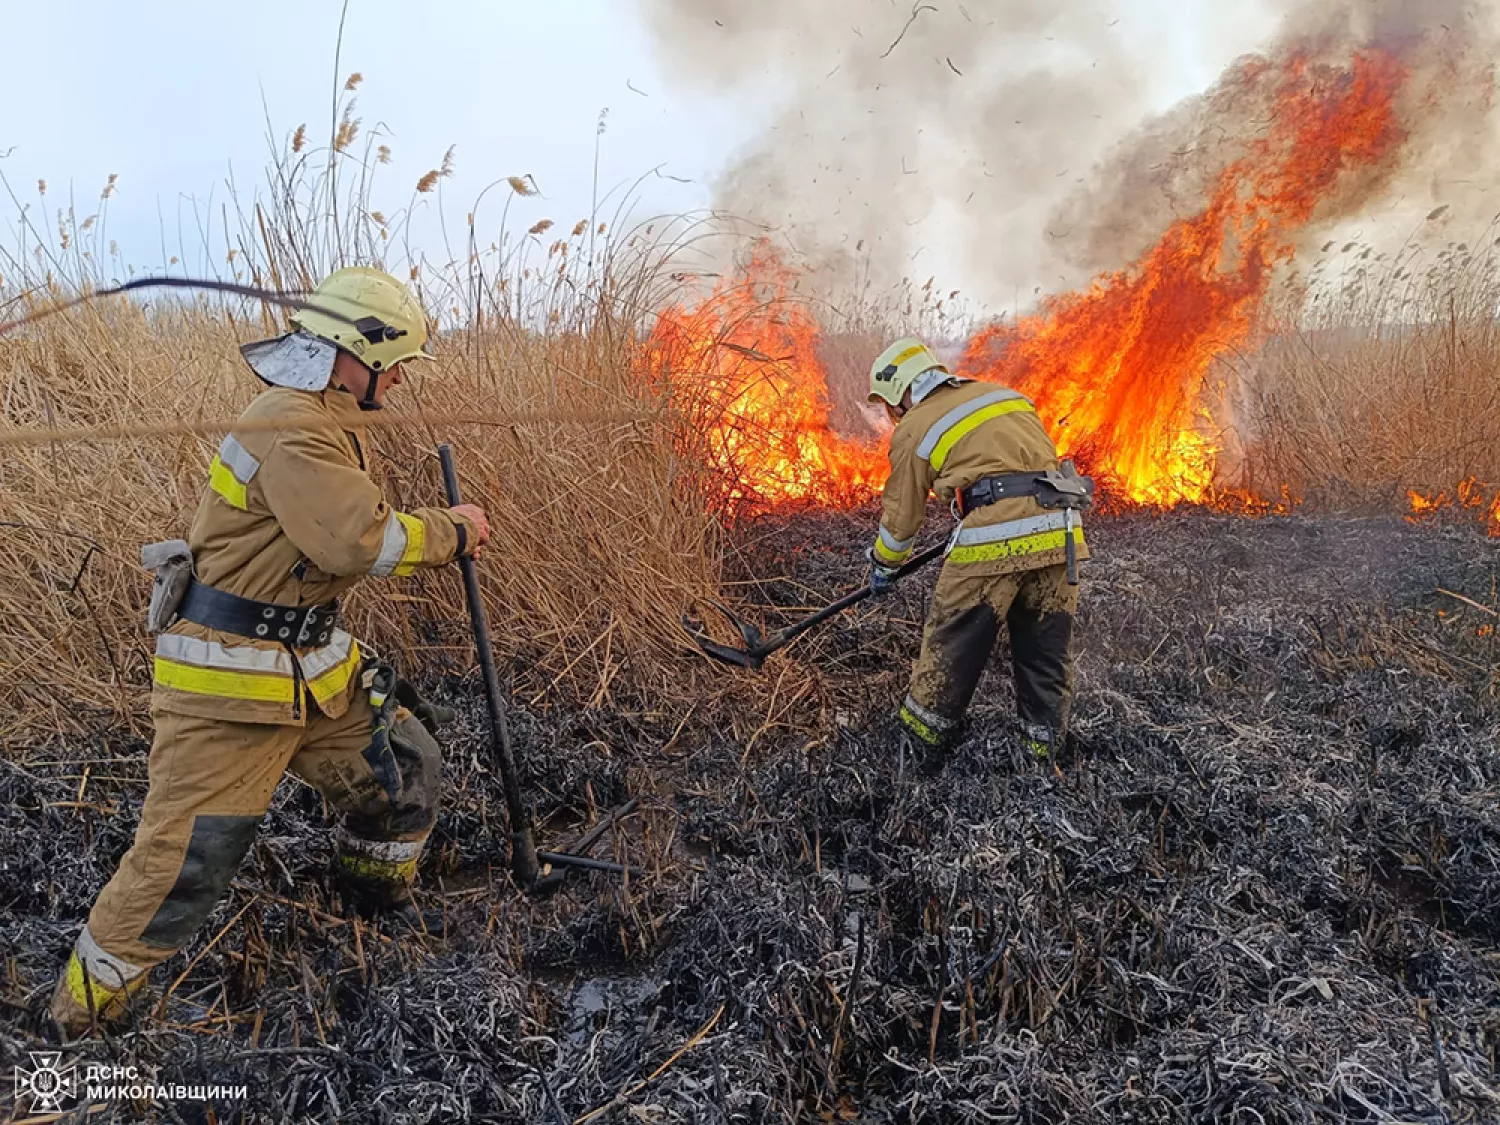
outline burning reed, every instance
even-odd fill
[[[1265,45],[1230,65],[1208,89],[1158,114],[1146,110],[1144,66],[1104,6],[1089,0],[1040,7],[1004,0],[904,9],[858,0],[821,5],[721,3],[711,15],[679,0],[653,0],[646,8],[683,81],[722,91],[751,80],[743,59],[751,41],[791,91],[781,113],[720,178],[721,206],[759,221],[815,266],[804,287],[827,298],[907,270],[938,232],[994,309],[1027,292],[1041,299],[980,330],[965,355],[965,372],[1008,383],[1029,393],[1062,446],[1122,498],[1152,505],[1233,500],[1264,508],[1319,488],[1318,473],[1245,451],[1264,442],[1295,449],[1299,432],[1325,427],[1358,439],[1366,406],[1353,380],[1344,395],[1275,357],[1256,363],[1261,344],[1295,324],[1326,323],[1336,287],[1302,283],[1288,302],[1280,287],[1328,239],[1341,244],[1357,222],[1383,244],[1404,239],[1406,211],[1442,201],[1447,223],[1481,226],[1492,210],[1483,193],[1497,171],[1469,138],[1494,125],[1495,4],[1462,5],[1452,0],[1303,0],[1278,6],[1283,19]],[[1484,441],[1451,434],[1419,451],[1406,437],[1390,446],[1403,452],[1373,479],[1439,505],[1472,475],[1463,504],[1500,482],[1473,452],[1457,475],[1442,473],[1433,452]],[[1442,320],[1426,294],[1400,309],[1387,290],[1403,276],[1364,278],[1370,315],[1338,318],[1369,341],[1362,363],[1408,362],[1414,355],[1400,325]],[[1411,370],[1412,396],[1447,395],[1457,417],[1470,393],[1438,378],[1432,359]],[[1413,237],[1426,247],[1437,230],[1418,225]],[[1483,304],[1459,299],[1460,320]],[[1262,411],[1268,395],[1276,400],[1274,423]]]
[[[1500,406],[1495,395],[1500,362],[1500,270],[1495,229],[1482,233],[1478,244],[1453,243],[1438,252],[1414,249],[1393,257],[1356,243],[1327,246],[1310,272],[1329,281],[1318,300],[1287,300],[1271,315],[1266,345],[1237,372],[1243,398],[1236,405],[1244,434],[1243,479],[1250,488],[1266,493],[1281,488],[1326,507],[1372,506],[1398,509],[1410,503],[1414,517],[1456,517],[1500,534]]]

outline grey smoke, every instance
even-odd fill
[[[1275,61],[1297,52],[1317,61],[1346,65],[1352,51],[1375,47],[1395,51],[1412,72],[1397,105],[1397,117],[1408,137],[1391,159],[1374,168],[1345,176],[1301,237],[1301,245],[1309,248],[1325,240],[1329,231],[1357,221],[1361,238],[1376,243],[1408,237],[1410,216],[1441,199],[1457,211],[1450,221],[1464,226],[1488,220],[1487,188],[1500,170],[1487,145],[1476,143],[1492,114],[1491,87],[1496,42],[1493,9],[1456,0],[1315,0],[1286,7],[1278,36],[1259,53]],[[1071,230],[1071,237],[1059,250],[1068,262],[1087,272],[1121,267],[1153,244],[1168,223],[1197,210],[1218,170],[1244,152],[1245,142],[1259,132],[1275,108],[1263,97],[1254,96],[1238,67],[1231,67],[1211,88],[1132,131],[1115,144],[1084,187],[1056,206],[1052,221]]]
[[[1198,209],[1213,172],[1235,154],[1267,108],[1248,97],[1232,71],[1206,92],[1150,119],[1153,55],[1130,47],[1113,28],[1119,8],[1113,0],[816,0],[640,0],[669,74],[695,88],[779,101],[771,124],[735,157],[717,185],[717,207],[771,229],[831,292],[927,275],[944,263],[957,264],[988,308],[1025,305],[1035,290],[1057,291],[1127,264],[1154,242],[1169,222]],[[1401,108],[1410,135],[1399,160],[1351,182],[1325,208],[1308,240],[1352,220],[1397,232],[1409,216],[1439,202],[1450,203],[1449,225],[1487,220],[1493,172],[1491,60],[1496,57],[1494,0],[1306,0],[1302,3],[1265,1],[1259,6],[1280,24],[1270,40],[1249,46],[1275,58],[1296,47],[1340,61],[1359,46],[1399,47],[1416,72]],[[1211,21],[1218,0],[1204,0],[1199,15]]]

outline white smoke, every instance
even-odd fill
[[[1206,91],[1154,115],[1171,43],[1200,42],[1208,51],[1249,32],[1243,11],[1232,26],[1213,0],[1189,10],[1174,3],[1155,37],[1127,36],[1112,0],[817,0],[640,0],[669,72],[694,89],[777,101],[775,119],[726,169],[716,187],[718,207],[766,228],[814,270],[817,283],[833,294],[925,276],[945,267],[961,276],[988,311],[1026,305],[1034,293],[1076,287],[1098,272],[1123,267],[1153,243],[1171,221],[1197,210],[1211,178],[1264,123],[1233,67]],[[1260,43],[1234,43],[1277,60],[1297,49],[1340,62],[1367,45],[1399,50],[1415,71],[1400,110],[1410,139],[1385,167],[1351,181],[1326,204],[1308,240],[1355,221],[1368,236],[1406,237],[1409,220],[1444,202],[1452,228],[1490,219],[1495,164],[1492,58],[1496,58],[1495,0],[1307,0],[1301,3],[1264,1],[1249,22],[1276,29]]]

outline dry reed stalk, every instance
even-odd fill
[[[440,363],[402,389],[396,408],[373,419],[376,475],[397,507],[442,505],[442,487],[432,449],[447,440],[457,448],[466,498],[489,508],[495,537],[481,566],[497,646],[528,698],[582,702],[695,694],[694,668],[677,625],[684,605],[718,591],[722,549],[718,522],[680,456],[686,417],[676,406],[676,376],[663,386],[642,379],[637,360],[643,329],[673,284],[663,264],[679,247],[664,235],[625,234],[617,246],[600,241],[594,267],[569,277],[535,271],[526,238],[513,248],[504,238],[446,269],[408,269],[383,257],[389,233],[404,239],[405,214],[371,207],[368,175],[344,175],[339,206],[325,207],[332,167],[354,159],[347,127],[313,163],[301,128],[268,174],[269,195],[239,207],[240,231],[219,261],[256,284],[304,290],[337,265],[369,262],[411,277],[431,314],[443,321]],[[185,533],[205,484],[205,470],[226,424],[262,388],[237,355],[238,344],[284,330],[280,314],[247,301],[174,297],[145,303],[112,299],[82,306],[0,339],[0,679],[5,685],[0,742],[121,724],[145,730],[152,644],[141,625],[150,579],[137,565],[140,544]],[[472,660],[457,577],[441,572],[368,585],[349,600],[350,627],[412,674],[463,672]],[[0,248],[0,308],[101,289],[107,278],[91,251],[102,230],[74,231],[64,247],[45,216],[12,248]],[[527,179],[516,179],[507,197],[535,194]],[[372,135],[363,169],[379,164]],[[451,149],[438,173],[451,171]]]
[[[1267,344],[1240,374],[1239,429],[1244,448],[1243,477],[1250,489],[1273,497],[1286,485],[1294,496],[1340,507],[1360,505],[1405,511],[1409,491],[1452,498],[1454,508],[1489,508],[1500,485],[1500,339],[1500,291],[1494,249],[1475,255],[1460,244],[1436,255],[1418,249],[1375,267],[1355,269],[1337,289],[1325,287],[1311,300],[1302,292],[1269,319]]]
[[[466,495],[491,510],[496,535],[481,569],[501,645],[545,682],[561,685],[587,700],[629,660],[634,686],[661,691],[681,672],[675,623],[685,602],[716,590],[720,552],[714,517],[676,486],[675,417],[634,379],[625,333],[614,347],[583,334],[462,340],[464,350],[410,388],[409,413],[379,418],[377,471],[392,503],[403,508],[442,504],[433,447],[444,439],[458,448]],[[192,519],[222,422],[260,389],[234,350],[251,333],[213,313],[191,308],[149,313],[132,306],[110,306],[70,315],[8,342],[0,356],[0,418],[18,433],[92,425],[126,435],[111,441],[37,441],[7,446],[0,458],[0,673],[16,700],[0,720],[0,738],[19,737],[54,700],[65,700],[82,724],[105,718],[140,723],[151,647],[140,626],[149,581],[136,560],[140,543],[181,534]],[[350,603],[353,626],[380,650],[401,651],[410,671],[459,670],[467,666],[461,597],[451,576],[436,573],[363,590]],[[593,637],[611,635],[608,649],[589,651]]]

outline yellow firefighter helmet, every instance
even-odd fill
[[[936,368],[948,374],[948,368],[936,354],[922,341],[908,337],[897,341],[885,349],[871,367],[869,402],[883,401],[892,407],[899,407],[905,393],[920,376]]]
[[[373,372],[381,372],[407,360],[432,358],[428,345],[427,319],[411,290],[395,278],[380,270],[364,267],[350,267],[335,271],[320,283],[311,296],[312,307],[297,310],[290,319],[293,326],[306,333],[329,342],[354,356]]]

